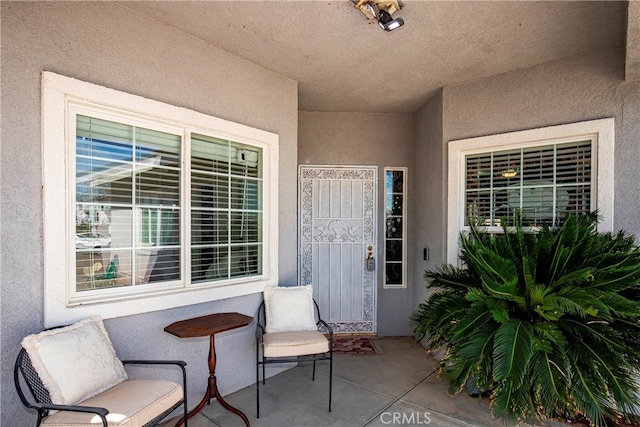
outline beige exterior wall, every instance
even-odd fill
[[[40,73],[45,70],[160,101],[279,134],[280,148],[279,220],[281,231],[296,222],[297,112],[297,83],[111,2],[2,2],[2,97],[1,128],[2,228],[0,241],[2,254],[1,314],[2,402],[1,424],[8,426],[30,425],[36,417],[21,406],[12,384],[12,366],[22,337],[43,328],[43,301],[41,173]],[[180,340],[162,331],[163,327],[176,320],[221,311],[237,311],[253,316],[261,297],[256,295],[109,320],[105,322],[120,358],[174,358],[187,360],[190,402],[198,402],[206,389],[208,338]],[[218,383],[224,395],[254,382],[254,328],[249,327],[218,336]],[[282,233],[279,240],[280,279],[294,283],[296,276],[296,239]]]
[[[446,230],[439,226],[441,220],[446,217],[446,182],[444,169],[447,155],[442,143],[443,131],[443,91],[441,90],[421,109],[414,116],[414,163],[422,167],[417,167],[411,185],[413,197],[413,207],[411,221],[414,225],[414,246],[411,254],[414,261],[414,269],[409,273],[414,289],[414,307],[428,296],[424,280],[424,271],[442,263],[445,256]],[[424,247],[428,249],[429,258],[425,261],[423,256]]]

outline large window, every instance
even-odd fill
[[[490,232],[502,232],[502,226],[513,226],[516,213],[520,214],[524,225],[534,230],[542,226],[559,226],[568,213],[583,214],[598,210],[601,216],[600,229],[611,231],[613,218],[613,168],[614,130],[613,118],[572,124],[449,142],[449,184],[448,263],[457,263],[459,233],[468,230],[471,225],[479,226]]]
[[[44,73],[43,140],[46,320],[48,324],[72,320],[87,314],[100,314],[105,318],[259,292],[265,284],[277,284],[277,135],[49,73]]]
[[[534,227],[545,226],[559,226],[568,213],[584,214],[591,211],[592,161],[591,140],[485,152],[465,156],[465,225],[492,226],[513,225],[516,213],[519,212],[524,225]]]

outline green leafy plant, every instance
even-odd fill
[[[640,395],[636,381],[640,373],[640,250],[631,236],[624,233],[599,233],[596,229],[597,215],[568,216],[561,228],[544,228],[536,232],[517,226],[498,235],[485,233],[472,226],[470,235],[461,235],[463,268],[446,265],[426,272],[427,286],[435,290],[411,315],[417,338],[428,337],[430,350],[446,346],[446,354],[441,361],[441,377],[449,382],[449,392],[456,395],[470,381],[480,392],[490,396],[493,414],[508,423],[520,421],[530,422],[556,416],[585,417],[594,425],[604,425],[607,420],[637,414]]]

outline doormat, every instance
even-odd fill
[[[370,355],[381,354],[382,352],[381,348],[376,344],[375,340],[365,337],[334,337],[333,344],[333,350],[334,354],[364,355]]]

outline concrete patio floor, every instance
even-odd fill
[[[381,349],[381,354],[371,355],[334,354],[333,399],[332,412],[328,412],[328,362],[318,362],[315,382],[311,380],[311,363],[301,365],[267,379],[265,386],[260,387],[261,418],[256,418],[256,391],[254,385],[225,396],[226,401],[246,414],[252,427],[314,427],[329,426],[340,427],[423,426],[501,426],[503,422],[491,416],[488,399],[473,398],[464,393],[452,398],[447,393],[447,386],[437,376],[437,361],[411,337],[375,338],[376,346]],[[189,420],[189,427],[245,426],[240,417],[223,409],[219,403],[213,400],[202,411]],[[162,424],[163,427],[175,425],[176,418]],[[546,426],[565,426],[551,420]]]

